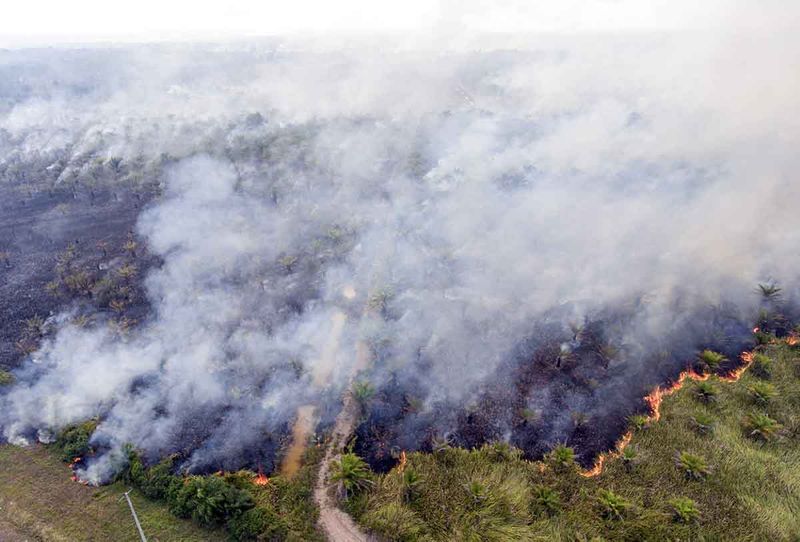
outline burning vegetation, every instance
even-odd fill
[[[261,46],[129,48],[1,52],[0,117],[0,434],[9,444],[51,444],[81,483],[127,482],[201,525],[226,527],[236,539],[312,539],[320,534],[298,517],[335,481],[341,500],[364,526],[389,536],[388,524],[413,538],[468,539],[477,531],[492,539],[528,539],[569,506],[582,506],[592,518],[579,533],[600,534],[599,521],[619,526],[637,517],[663,535],[667,528],[641,511],[654,506],[687,538],[715,506],[685,485],[729,475],[719,457],[704,458],[701,443],[733,424],[716,405],[737,400],[724,390],[752,377],[744,394],[750,409],[738,423],[733,448],[778,446],[795,431],[795,420],[774,409],[785,402],[785,368],[767,355],[798,346],[800,216],[790,204],[799,198],[793,85],[777,84],[800,73],[760,59],[789,57],[786,44],[756,39],[762,49],[729,53],[694,37],[626,38],[438,51],[379,48],[373,51]],[[671,427],[669,483],[688,490],[656,506],[635,487],[606,487],[608,470],[632,476],[662,453],[654,447],[669,400],[697,402],[683,429]],[[437,499],[462,511],[454,521],[428,515]],[[313,461],[332,477],[313,484]],[[763,526],[763,532],[780,537],[788,529]],[[742,513],[735,503],[718,509]]]

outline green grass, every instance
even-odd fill
[[[70,480],[71,471],[52,451],[40,446],[25,449],[13,446],[0,446],[0,523],[12,526],[14,539],[10,534],[8,540],[83,541],[121,541],[138,542],[139,538],[127,504],[119,498],[128,487],[118,483],[98,488],[84,486]],[[144,530],[150,542],[192,542],[225,540],[225,534],[218,530],[203,529],[189,521],[175,518],[165,506],[150,500],[134,489],[131,497]]]
[[[768,371],[745,372],[739,381],[727,382],[714,375],[708,379],[716,392],[714,401],[698,400],[696,384],[690,382],[662,403],[660,421],[644,424],[647,430],[635,430],[629,446],[636,450],[635,465],[621,456],[608,459],[600,476],[583,478],[561,447],[543,462],[529,462],[514,457],[499,457],[492,446],[470,451],[450,447],[431,454],[409,453],[407,465],[419,479],[411,496],[404,489],[402,474],[395,471],[376,477],[374,485],[364,490],[349,508],[363,525],[389,540],[430,541],[461,540],[499,541],[516,540],[568,541],[593,540],[649,540],[800,541],[800,352],[783,345],[764,347],[759,367]],[[778,424],[769,440],[752,435],[753,427],[769,425],[767,418]],[[702,471],[699,475],[687,475],[684,463],[688,461],[693,468]],[[768,372],[770,388],[759,384]]]

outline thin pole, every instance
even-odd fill
[[[129,506],[135,523],[142,542],[147,542],[147,540],[140,523],[131,500],[129,496],[130,490],[129,490],[123,494]]]

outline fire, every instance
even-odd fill
[[[706,381],[711,374],[700,374],[690,368],[680,373],[676,381],[663,387],[657,387],[644,398],[650,409],[650,414],[647,418],[648,423],[659,421],[661,416],[660,409],[664,398],[673,394],[682,388],[687,379],[694,381]],[[611,452],[600,454],[592,468],[579,473],[585,477],[595,477],[601,473],[607,459],[611,457],[619,457],[632,439],[632,432],[625,433]],[[736,382],[753,362],[753,352],[742,352],[741,357],[743,365],[731,373],[725,376],[719,376],[720,380],[727,382]]]
[[[789,334],[791,335],[787,336],[786,341],[787,345],[791,346],[795,346],[799,344],[800,342],[800,337],[794,334]]]
[[[743,362],[743,365],[738,368],[731,373],[725,376],[720,376],[720,380],[727,382],[734,382],[740,379],[743,373],[749,368],[753,361],[753,352],[744,352],[740,355]]]
[[[254,477],[253,482],[255,485],[264,486],[268,484],[269,482],[269,478],[263,474],[263,473],[260,467],[259,470],[258,474]]]
[[[403,472],[405,468],[407,463],[407,458],[406,453],[403,449],[400,454],[399,462],[397,468],[399,473]]]
[[[601,453],[598,457],[593,467],[589,470],[580,472],[581,475],[585,477],[594,477],[600,474],[602,471],[606,460],[611,457],[619,457],[630,442],[633,436],[631,431],[627,431],[618,442],[613,452],[605,453]]]

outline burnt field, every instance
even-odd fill
[[[36,350],[42,336],[54,328],[52,318],[71,308],[76,318],[112,317],[118,321],[135,321],[147,315],[147,301],[141,290],[141,276],[154,263],[134,235],[135,222],[144,202],[141,195],[123,190],[113,192],[109,190],[90,191],[58,187],[45,189],[23,182],[0,186],[0,325],[0,366],[8,370],[17,367],[23,358]]]
[[[800,198],[794,127],[775,100],[754,100],[780,86],[773,66],[752,62],[763,73],[741,85],[739,57],[714,58],[713,85],[696,88],[711,60],[695,61],[705,42],[630,38],[440,53],[294,50],[268,44],[250,47],[171,47],[17,51],[0,54],[0,69],[8,82],[0,92],[0,363],[16,380],[0,390],[0,429],[6,442],[51,441],[67,427],[89,427],[86,458],[75,469],[82,480],[100,484],[116,477],[132,446],[149,466],[174,455],[176,472],[205,473],[243,469],[278,471],[300,412],[312,412],[314,430],[296,432],[313,443],[331,428],[348,391],[360,406],[352,446],[379,472],[394,466],[402,452],[507,441],[537,459],[561,442],[575,449],[583,466],[614,445],[631,415],[647,410],[643,397],[696,362],[705,349],[723,354],[711,371],[726,374],[764,334],[785,336],[797,321],[799,217],[791,203]],[[651,70],[682,58],[691,74],[679,78]]]
[[[423,359],[417,361],[413,375],[393,373],[385,384],[362,398],[364,414],[356,433],[355,448],[378,472],[386,472],[397,464],[402,450],[434,451],[444,446],[478,448],[485,443],[508,442],[522,450],[528,459],[540,459],[556,445],[563,444],[576,449],[578,462],[585,467],[592,465],[599,453],[612,449],[629,425],[628,416],[650,411],[645,396],[657,386],[675,380],[680,372],[689,369],[699,371],[708,370],[698,359],[698,352],[707,349],[724,354],[726,359],[715,370],[722,374],[731,372],[741,365],[740,354],[756,345],[768,333],[783,338],[793,329],[785,313],[794,313],[787,307],[766,301],[757,322],[745,321],[733,307],[710,307],[694,312],[665,336],[652,338],[653,343],[646,346],[624,343],[625,326],[630,325],[635,311],[607,311],[567,330],[560,323],[534,325],[531,338],[477,386],[467,404],[441,402],[423,410],[426,397],[418,391],[424,387],[426,365]]]

